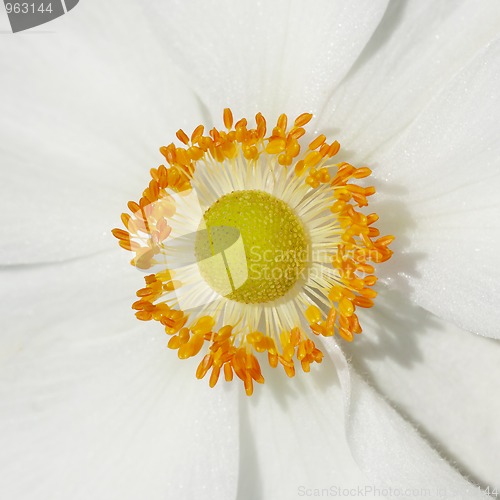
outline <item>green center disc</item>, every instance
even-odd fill
[[[300,277],[306,266],[309,253],[306,233],[302,222],[292,209],[283,201],[267,193],[256,190],[244,190],[231,193],[223,196],[212,205],[205,213],[196,236],[195,253],[200,273],[209,286],[221,295],[238,302],[247,303],[266,303],[282,297],[290,290]]]

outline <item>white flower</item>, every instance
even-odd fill
[[[472,484],[498,486],[496,454],[499,447],[497,382],[499,352],[498,339],[498,280],[499,150],[500,13],[496,1],[466,2],[427,1],[287,2],[173,2],[147,6],[117,0],[100,6],[85,2],[49,26],[55,33],[2,35],[0,54],[3,64],[1,130],[2,286],[0,492],[8,499],[192,498],[287,499],[314,494],[314,489],[370,487],[413,488],[412,497],[482,498]],[[218,124],[220,113],[229,104],[237,117],[263,112],[272,121],[283,111],[293,117],[307,110],[317,115],[314,124],[341,143],[349,162],[373,168],[378,192],[376,206],[384,232],[396,234],[395,257],[385,266],[378,304],[363,315],[364,333],[347,347],[350,368],[337,344],[325,344],[329,355],[318,369],[290,380],[273,371],[251,399],[231,384],[220,383],[214,390],[193,377],[197,362],[181,361],[166,349],[163,330],[135,321],[129,306],[141,276],[133,272],[110,235],[125,201],[135,197],[147,178],[147,169],[158,164],[157,148],[174,137],[176,129],[192,130],[197,123]]]

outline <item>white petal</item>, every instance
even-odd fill
[[[421,0],[405,2],[392,2],[379,26],[354,67],[335,92],[322,117],[325,128],[334,127],[333,133],[348,151],[348,161],[355,162],[377,161],[378,150],[384,148],[410,124],[425,106],[474,55],[500,32],[500,11],[496,0],[484,0],[477,2],[458,0],[451,5],[447,0]]]
[[[124,9],[122,2],[109,2],[97,9],[81,1],[78,8],[51,24],[56,33],[3,36],[0,51],[0,60],[5,67],[0,84],[3,97],[0,109],[0,127],[2,131],[0,201],[2,237],[0,247],[3,264],[56,261],[93,253],[108,246],[109,230],[119,223],[119,215],[128,200],[139,196],[149,181],[149,168],[158,166],[165,159],[157,152],[160,146],[171,141],[176,130],[182,126],[193,127],[200,118],[196,103],[189,90],[169,65],[163,64],[164,48],[151,34],[138,6],[128,4]]]
[[[250,118],[259,110],[273,120],[283,111],[295,116],[305,111],[316,112],[321,109],[335,87],[349,70],[377,26],[386,8],[387,2],[383,0],[372,1],[364,0],[348,4],[339,0],[318,1],[314,3],[298,1],[255,2],[251,1],[209,3],[201,0],[192,2],[179,1],[169,8],[155,7],[157,14],[155,29],[164,35],[168,45],[175,47],[175,61],[193,80],[193,87],[218,120],[223,107],[231,106],[238,117],[244,115]]]
[[[313,489],[346,488],[363,487],[369,483],[352,458],[345,436],[342,395],[333,365],[329,359],[320,365],[312,368],[309,374],[299,373],[292,379],[288,379],[281,370],[265,370],[265,385],[256,387],[252,398],[242,398],[240,418],[241,448],[247,451],[240,459],[240,478],[238,499],[258,498],[282,500],[304,496],[312,496]]]
[[[379,156],[375,168],[380,204],[372,206],[381,216],[382,230],[396,235],[394,259],[385,268],[394,278],[391,285],[401,289],[420,305],[470,331],[499,338],[500,309],[497,303],[500,268],[495,265],[500,238],[500,200],[498,196],[500,185],[498,126],[500,122],[500,40],[496,40],[459,73],[408,129],[400,141],[385,153]]]
[[[11,29],[6,11],[0,10],[0,31],[2,34],[6,34],[7,32],[11,31]]]
[[[338,369],[339,376],[345,395],[345,407],[348,415],[346,431],[353,455],[359,465],[373,482],[374,487],[391,489],[395,497],[405,496],[402,492],[414,491],[413,496],[434,498],[449,497],[464,499],[484,498],[484,495],[465,479],[435,452],[417,431],[407,422],[354,370],[349,368],[341,350],[331,339],[327,339],[327,349]]]
[[[75,335],[74,330],[79,328],[81,320],[92,311],[93,321],[97,324],[101,321],[106,322],[106,334],[113,335],[136,326],[136,321],[130,306],[135,299],[135,291],[144,286],[144,274],[136,271],[128,262],[129,256],[117,246],[114,251],[72,261],[66,263],[8,267],[0,270],[0,291],[3,299],[0,303],[0,314],[3,326],[0,336],[0,374],[3,367],[20,352],[30,347],[36,349],[33,343],[45,343],[45,334],[52,336],[52,326],[66,327],[66,336],[72,339]],[[102,337],[101,329],[83,329],[85,336]]]
[[[500,430],[497,425],[500,412],[500,401],[495,396],[500,376],[500,342],[482,337],[469,335],[451,323],[445,322],[417,306],[411,305],[408,300],[393,292],[379,294],[375,308],[358,313],[364,332],[345,348],[358,372],[364,374],[374,386],[435,444],[440,452],[471,479],[484,485],[500,487],[498,475],[497,452],[500,447]]]
[[[28,289],[26,306],[30,314],[15,314],[2,333],[2,341],[11,330],[23,333],[24,342],[3,361],[0,375],[2,446],[0,452],[0,489],[6,497],[20,499],[119,499],[210,498],[235,498],[237,483],[238,433],[236,390],[222,386],[213,391],[195,378],[196,361],[180,362],[173,351],[166,350],[166,339],[161,327],[137,322],[131,311],[125,316],[124,309],[130,307],[117,292],[120,272],[105,271],[110,262],[87,261],[62,265],[57,273],[33,268],[17,272],[12,280],[1,280],[12,289],[23,284],[37,290],[42,300],[37,304]],[[6,311],[17,306],[18,298],[7,298],[2,305]]]

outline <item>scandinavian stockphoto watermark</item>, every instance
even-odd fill
[[[293,288],[294,283],[321,283],[325,276],[334,281],[342,281],[351,270],[350,265],[332,267],[333,258],[338,258],[332,249],[324,247],[313,251],[310,247],[296,249],[276,250],[246,243],[237,227],[225,226],[206,227],[203,222],[206,207],[202,207],[196,194],[193,190],[188,193],[167,195],[140,209],[135,215],[133,244],[141,248],[135,259],[136,268],[145,274],[160,273],[168,269],[176,285],[172,292],[176,297],[177,302],[184,311],[207,305],[222,296],[230,297],[243,287],[256,283],[265,288],[272,288],[278,283],[290,284],[290,293],[294,293]],[[183,208],[180,212],[189,211],[191,219],[200,221],[196,231],[192,224],[176,223],[171,219],[179,203]],[[342,255],[342,260],[347,261],[354,258],[351,250]],[[206,281],[213,290],[205,289],[205,294],[199,285]],[[154,230],[161,226],[166,226],[168,231]],[[367,260],[376,259],[367,252],[365,256]]]
[[[11,27],[13,33],[24,31],[37,26],[44,24],[57,18],[65,14],[72,9],[78,4],[79,0],[31,0],[26,2],[20,1],[14,1],[4,0],[5,7]]]
[[[355,487],[347,487],[336,484],[325,487],[317,487],[302,485],[297,486],[296,493],[298,497],[307,498],[409,498],[414,499],[437,498],[444,499],[463,498],[464,491],[450,488],[430,487],[426,486],[418,487],[381,487],[374,485],[362,485]],[[471,491],[475,491],[480,493],[486,498],[494,498],[499,496],[499,491],[495,488],[489,487],[471,486]]]

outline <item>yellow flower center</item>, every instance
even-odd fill
[[[212,289],[234,301],[253,304],[270,302],[283,296],[289,291],[301,276],[308,260],[308,245],[305,229],[300,219],[285,202],[268,193],[257,190],[244,190],[230,193],[221,197],[205,212],[204,219],[197,234],[195,252],[201,274]]]
[[[257,113],[254,127],[243,117],[235,123],[230,109],[225,109],[223,115],[224,128],[207,130],[201,124],[189,135],[181,129],[176,135],[181,144],[172,143],[159,149],[166,162],[151,170],[151,178],[140,199],[128,203],[129,212],[121,215],[125,229],[116,228],[112,230],[121,247],[134,253],[132,264],[141,270],[152,269],[132,306],[139,321],[157,321],[169,337],[168,345],[182,360],[204,353],[196,371],[196,378],[208,377],[210,387],[214,387],[222,375],[229,383],[235,376],[242,381],[247,395],[253,394],[253,384],[265,382],[259,365],[264,357],[272,368],[281,366],[287,376],[294,377],[298,365],[305,372],[323,360],[323,352],[316,345],[316,337],[338,336],[349,343],[363,331],[357,315],[357,308],[372,308],[376,294],[375,266],[390,259],[393,253],[389,247],[395,236],[381,234],[375,226],[378,214],[364,211],[376,189],[359,181],[370,177],[371,169],[335,160],[341,145],[336,141],[329,143],[323,133],[307,142],[305,125],[312,119],[311,113],[303,113],[291,122],[284,113],[269,130],[263,114]],[[208,208],[200,222],[201,215],[188,196],[193,191]],[[196,237],[194,251],[190,238],[184,247],[180,236],[194,233]]]

